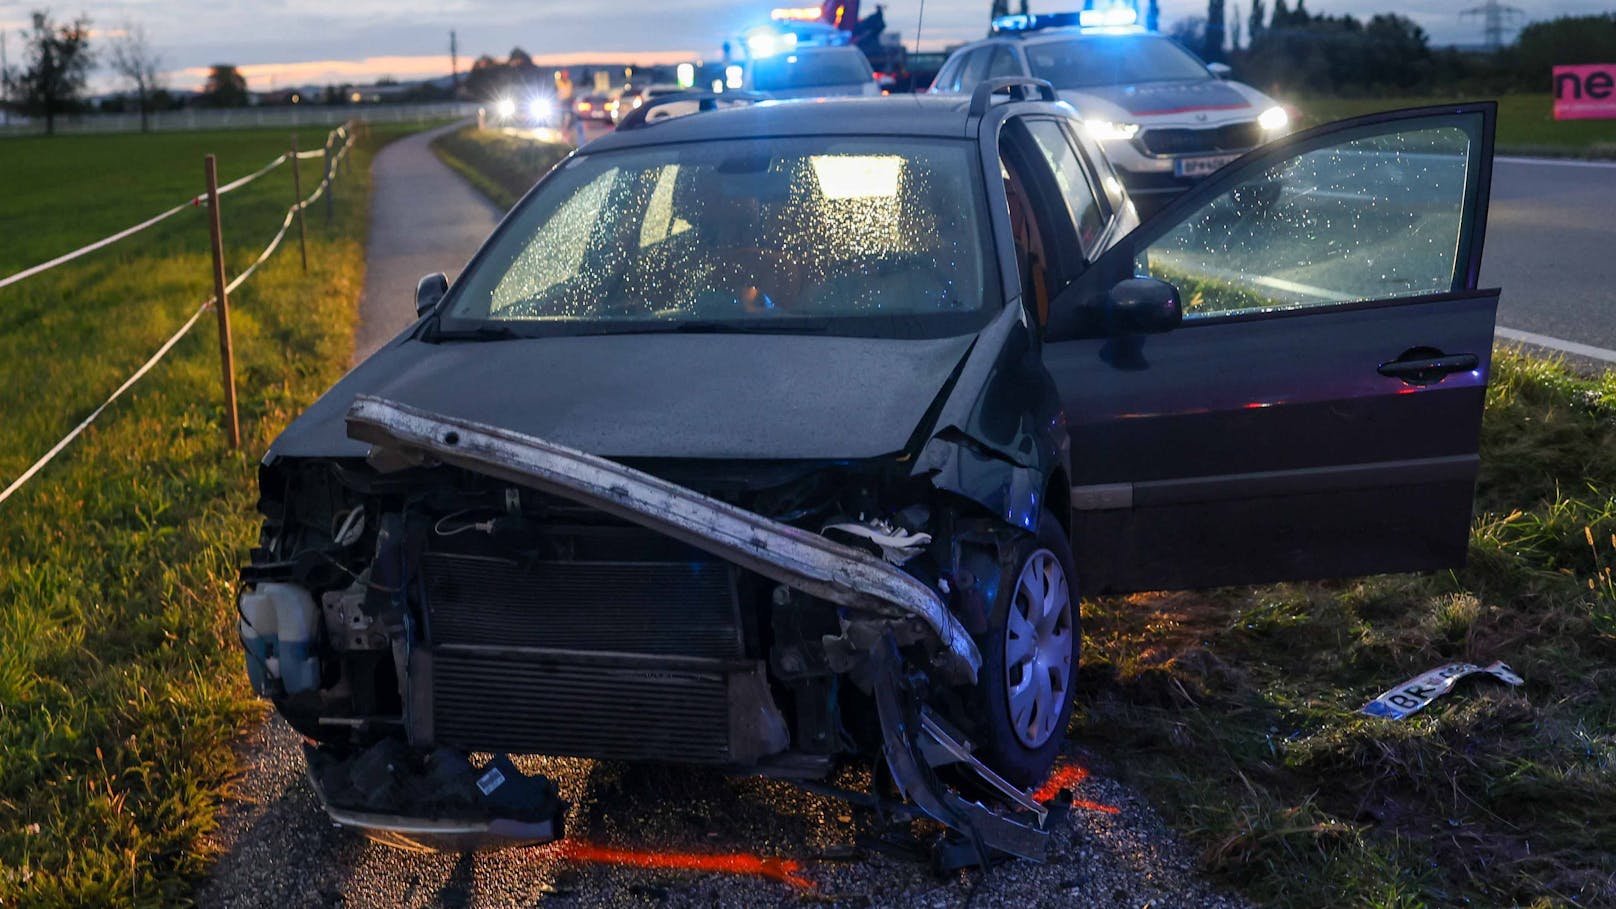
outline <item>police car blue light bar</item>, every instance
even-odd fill
[[[1128,28],[1138,23],[1138,11],[1128,6],[1115,6],[1103,9],[1091,9],[1073,12],[1034,14],[1015,14],[998,17],[992,20],[991,31],[995,34],[1026,32],[1055,28],[1068,28],[1075,27],[1101,29]]]

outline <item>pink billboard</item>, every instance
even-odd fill
[[[1593,119],[1616,118],[1616,64],[1586,64],[1582,65],[1554,66],[1554,119]]]

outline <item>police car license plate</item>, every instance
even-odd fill
[[[1182,177],[1204,177],[1214,172],[1238,158],[1239,154],[1180,158],[1174,161],[1175,175]]]

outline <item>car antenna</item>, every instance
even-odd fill
[[[925,0],[920,0],[915,39],[915,48],[914,53],[918,55],[920,52],[920,47],[921,35],[924,18],[924,10]]]

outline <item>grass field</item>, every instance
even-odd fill
[[[1499,154],[1616,158],[1616,124],[1609,120],[1581,120],[1555,121],[1552,115],[1552,96],[1546,94],[1515,94],[1499,97],[1497,146]],[[1303,114],[1303,125],[1310,125],[1379,111],[1442,104],[1462,100],[1486,100],[1481,98],[1425,97],[1362,99],[1303,97],[1291,101]]]
[[[565,143],[540,141],[520,134],[497,129],[478,130],[473,126],[437,137],[432,144],[435,153],[447,164],[465,177],[499,207],[508,210],[546,173],[571,152],[572,146]]]
[[[192,878],[207,866],[202,837],[212,828],[222,787],[235,766],[231,743],[261,709],[248,694],[235,640],[232,583],[256,531],[253,515],[255,464],[276,431],[346,369],[361,281],[371,147],[393,134],[378,128],[375,139],[357,149],[337,185],[334,224],[326,226],[322,203],[309,211],[309,276],[299,268],[295,237],[231,299],[244,445],[236,452],[223,445],[217,343],[211,315],[82,438],[0,510],[0,905],[168,905],[188,899]],[[102,399],[211,293],[206,225],[200,208],[98,253],[0,292],[0,482],[7,482]],[[224,179],[253,171],[286,147],[284,131],[0,140],[0,189],[8,242],[0,251],[0,275],[46,259],[162,210],[200,189],[203,151],[217,152]],[[257,255],[293,198],[289,169],[283,168],[223,200],[222,213],[232,276]],[[324,130],[304,132],[302,145],[319,148]],[[305,193],[319,170],[305,161]]]
[[[1458,572],[1105,599],[1085,603],[1084,700],[1074,732],[1155,801],[1202,849],[1205,863],[1270,906],[1616,906],[1616,534],[1616,373],[1581,379],[1552,363],[1500,352],[1489,393],[1476,519],[1468,567]],[[1485,664],[1501,658],[1523,674],[1528,684],[1517,691],[1486,679],[1471,682],[1400,724],[1355,714],[1371,697],[1421,672],[1456,659]]]

